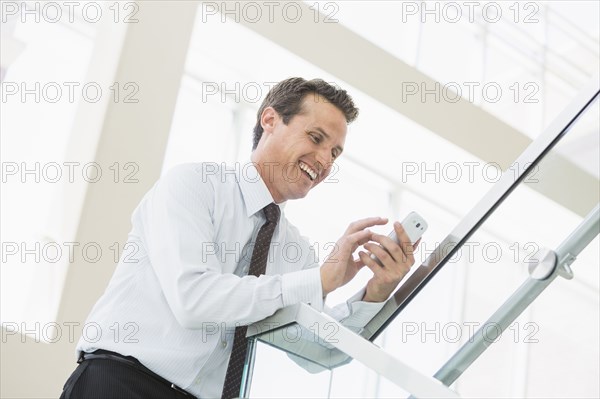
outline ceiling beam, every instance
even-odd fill
[[[239,23],[362,91],[377,101],[417,123],[446,140],[460,147],[486,162],[496,162],[506,171],[532,141],[529,137],[483,109],[462,98],[453,103],[441,95],[438,101],[422,101],[421,96],[409,95],[406,91],[413,83],[429,88],[435,87],[438,82],[339,23],[314,23],[312,18],[301,18],[293,24],[280,18],[262,18],[257,21],[249,21],[241,18]],[[532,184],[527,183],[530,187],[581,216],[585,216],[597,203],[600,186],[598,178],[588,173],[564,157],[556,155],[544,162],[548,170],[561,172]],[[313,15],[314,11],[302,2],[298,2],[303,15]]]

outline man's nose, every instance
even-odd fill
[[[322,171],[328,168],[328,165],[332,164],[331,163],[331,157],[329,151],[330,150],[324,149],[325,150],[320,150],[317,154],[316,159],[319,164],[319,171]]]

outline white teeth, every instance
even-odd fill
[[[315,180],[317,176],[317,174],[314,170],[304,163],[303,162],[299,162],[299,164],[300,168],[308,173],[311,179],[311,180]]]

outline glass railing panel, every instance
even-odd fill
[[[329,385],[332,371],[313,365],[308,366],[310,371],[306,369],[307,365],[306,361],[300,358],[290,358],[286,352],[272,346],[259,339],[255,349],[255,361],[249,393],[250,398],[279,398],[283,397],[326,398],[329,394]],[[295,341],[300,337],[295,334],[295,330],[280,329],[271,332],[270,335],[282,335],[289,341]],[[305,366],[304,369],[299,363]]]
[[[432,375],[528,277],[527,260],[543,246],[554,250],[583,219],[598,201],[598,177],[588,165],[598,158],[598,145],[593,146],[593,135],[598,136],[598,116],[597,88],[592,87],[567,109],[515,163],[506,173],[512,178],[503,178],[455,228],[447,238],[447,249],[429,255],[425,263],[425,273],[412,275],[388,302],[379,320],[374,319],[361,334],[423,374]],[[598,242],[597,237],[580,256],[587,264],[574,266],[576,271],[581,267],[584,271],[573,282],[559,281],[556,293],[544,295],[540,303],[532,306],[503,333],[497,341],[453,387],[463,396],[501,396],[516,397],[549,393],[539,367],[552,368],[546,360],[559,355],[548,355],[557,351],[568,358],[578,340],[598,342],[597,314],[598,288]],[[333,374],[318,380],[319,392],[328,392],[329,397],[383,397],[408,395],[406,391],[356,362],[347,363],[347,356],[315,338],[310,327],[302,329],[291,323],[278,337],[266,332],[258,340],[304,359],[299,362],[286,359],[271,366],[292,365],[291,374],[299,374],[300,366],[334,368]],[[586,378],[590,371],[598,370],[598,344],[580,355],[584,360],[575,391],[594,392],[593,379]],[[572,156],[573,150],[587,144],[590,148],[584,160]],[[545,158],[522,175],[525,163]],[[566,396],[572,393],[571,383],[562,386]],[[553,309],[560,313],[566,327],[556,320]],[[546,336],[550,344],[539,344],[538,337]],[[302,339],[289,339],[295,335],[289,331],[301,332]],[[560,365],[556,363],[550,373],[560,373]],[[438,267],[439,274],[433,280],[431,271]],[[570,292],[561,288],[566,283],[571,284]],[[569,326],[575,326],[580,335],[574,334]],[[405,293],[407,283],[414,286]]]

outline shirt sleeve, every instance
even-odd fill
[[[237,276],[231,273],[224,273],[221,262],[211,247],[215,245],[214,199],[216,190],[210,180],[205,178],[193,164],[176,166],[155,184],[140,208],[142,235],[150,262],[159,282],[166,300],[176,319],[184,328],[201,329],[207,323],[224,323],[229,327],[248,324],[266,318],[282,307],[300,302],[310,303],[316,301],[316,307],[322,307],[320,275],[318,269],[302,270],[286,275]]]
[[[325,298],[321,298],[320,302],[314,298],[311,306],[327,314],[339,322],[346,327],[359,334],[364,327],[384,306],[386,302],[370,302],[362,301],[366,291],[365,287],[351,297],[344,303],[338,305],[332,308],[325,305],[324,302]],[[307,259],[307,262],[304,267],[309,270],[313,269],[320,270],[320,263],[309,242],[308,238],[299,234],[296,229],[299,239],[309,251],[313,251]],[[319,271],[319,294],[322,294],[322,289]],[[320,303],[321,307],[314,306]]]
[[[332,317],[348,328],[357,333],[360,333],[366,324],[382,309],[386,302],[367,302],[362,300],[367,289],[363,288],[344,303],[338,305],[332,308],[325,306],[324,308],[324,312]]]

